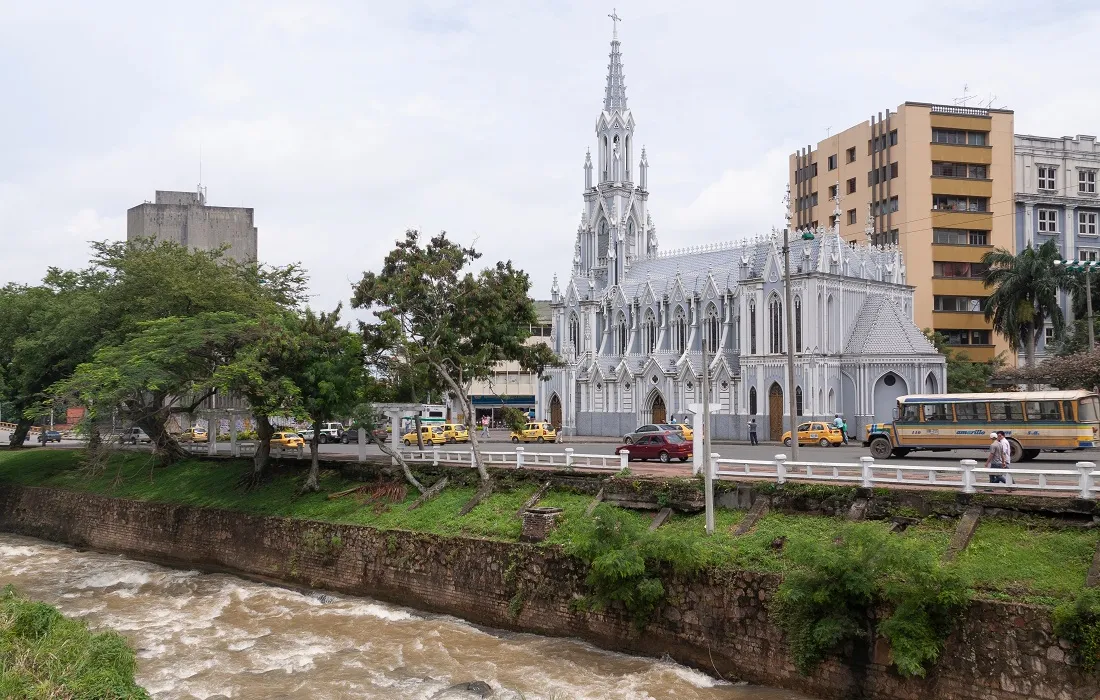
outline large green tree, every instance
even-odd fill
[[[1000,354],[990,362],[973,361],[966,352],[949,346],[944,335],[930,329],[924,329],[924,333],[946,360],[946,393],[974,393],[988,390],[990,379],[1005,364]]]
[[[1058,302],[1058,291],[1067,284],[1066,271],[1053,263],[1062,257],[1054,241],[1047,241],[1037,248],[1030,245],[1015,255],[1006,250],[998,248],[985,254],[981,261],[990,266],[984,278],[985,286],[992,289],[985,308],[985,317],[992,322],[994,330],[1004,335],[1013,351],[1023,351],[1029,368],[1034,368],[1037,342],[1048,319],[1058,335],[1062,333],[1064,318]]]
[[[360,324],[367,353],[387,356],[390,362],[408,368],[404,375],[426,366],[439,378],[461,409],[469,431],[476,466],[484,484],[490,480],[482,459],[477,434],[470,424],[474,414],[469,395],[471,382],[489,378],[497,362],[516,361],[525,369],[540,374],[558,360],[545,344],[527,344],[531,326],[538,322],[534,306],[528,295],[530,286],[528,275],[508,262],[500,262],[476,272],[469,269],[482,255],[473,248],[462,246],[441,233],[423,242],[420,232],[411,229],[386,257],[381,272],[367,272],[355,288],[352,305],[370,312],[373,318]]]

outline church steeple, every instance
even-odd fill
[[[620,20],[614,9],[609,16],[613,22],[613,34],[604,103],[604,111],[609,112],[618,111],[622,112],[627,110],[627,101],[620,49],[620,44],[617,33],[617,25]]]

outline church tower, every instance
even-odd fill
[[[575,269],[603,287],[619,284],[635,261],[656,251],[656,234],[647,211],[648,163],[644,148],[638,149],[635,140],[635,121],[627,105],[626,87],[617,28],[620,19],[614,11],[609,17],[614,22],[603,106],[595,125],[597,140],[595,163],[588,152],[584,161],[585,207],[579,228],[575,256]]]

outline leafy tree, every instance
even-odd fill
[[[526,413],[514,407],[505,407],[502,412],[502,419],[506,426],[513,432],[519,432],[523,430],[529,418]]]
[[[1061,389],[1092,389],[1100,385],[1100,348],[1091,353],[1082,352],[1071,355],[1051,357],[1033,368],[1008,368],[997,374],[1001,379],[1018,383],[1039,384],[1048,384]]]
[[[296,387],[302,409],[312,422],[314,435],[311,445],[311,467],[303,491],[319,491],[318,477],[319,473],[318,444],[322,423],[340,415],[347,415],[360,397],[363,384],[364,366],[361,339],[339,323],[340,305],[333,312],[316,315],[308,309],[295,326],[294,362],[287,362],[287,376]]]
[[[1048,344],[1047,349],[1057,356],[1066,356],[1088,351],[1088,328],[1086,319],[1082,313],[1066,330],[1061,336],[1057,336],[1053,345]],[[1094,337],[1100,337],[1100,316],[1093,323]]]
[[[1003,357],[999,354],[990,362],[973,361],[965,351],[957,350],[948,345],[944,334],[928,329],[924,329],[924,334],[935,347],[946,359],[946,371],[947,393],[973,393],[988,390],[990,380],[1004,364]]]
[[[1035,248],[1030,245],[1016,255],[999,248],[984,255],[981,262],[990,266],[985,276],[985,286],[994,288],[985,307],[985,318],[992,321],[993,329],[1005,336],[1014,351],[1024,350],[1027,367],[1034,367],[1037,342],[1046,321],[1050,319],[1057,335],[1062,333],[1064,319],[1057,297],[1058,291],[1069,283],[1066,271],[1053,263],[1062,257],[1055,242],[1050,240]]]
[[[435,374],[462,408],[464,420],[469,427],[475,463],[483,483],[489,482],[475,431],[470,424],[474,414],[468,393],[472,381],[489,378],[497,361],[518,361],[524,369],[541,374],[558,360],[546,345],[525,343],[538,316],[528,294],[530,285],[528,276],[505,261],[475,273],[466,269],[482,255],[448,239],[444,232],[433,237],[423,246],[420,232],[411,229],[386,257],[381,273],[367,272],[355,288],[352,306],[373,312],[374,319],[360,324],[368,354],[386,354],[392,362],[411,371],[426,366]]]

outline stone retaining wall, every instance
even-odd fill
[[[576,612],[572,603],[585,592],[585,565],[553,548],[295,520],[176,505],[120,500],[86,493],[0,485],[0,530],[176,565],[229,572],[365,596],[429,611],[451,614],[478,624],[548,635],[579,637],[609,649],[673,658],[706,671],[761,684],[798,690],[819,698],[846,700],[853,698],[971,700],[1022,700],[1029,698],[1096,700],[1099,678],[1069,664],[1066,650],[1052,635],[1048,611],[1034,606],[986,602],[974,603],[949,641],[940,665],[924,680],[904,680],[888,667],[889,649],[881,640],[872,651],[829,660],[810,677],[800,677],[790,663],[780,631],[770,623],[766,607],[779,581],[775,576],[744,572],[666,578],[669,599],[642,633],[620,611]]]

